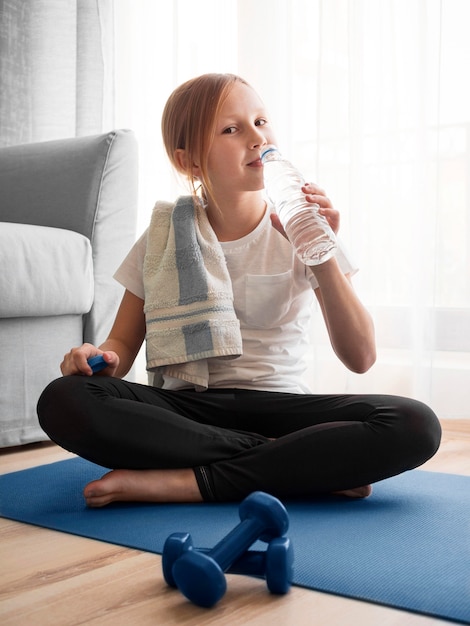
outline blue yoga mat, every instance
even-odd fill
[[[285,502],[290,518],[289,534],[295,550],[294,585],[364,600],[465,623],[470,623],[470,477],[414,470],[374,485],[373,495],[365,501],[331,497],[313,501]],[[239,522],[238,504],[114,504],[103,509],[86,509],[81,493],[84,484],[104,474],[103,468],[80,459],[72,459],[0,476],[0,515],[7,518],[142,550],[161,554],[165,539],[170,533],[182,531],[191,533],[195,546],[212,547]]]

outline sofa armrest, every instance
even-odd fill
[[[136,142],[132,131],[118,130],[106,134],[25,144],[0,149],[0,221],[21,223],[61,228],[75,231],[92,239],[100,196],[105,176],[109,175],[110,156],[118,150],[120,163],[114,162],[113,167],[131,168],[127,183],[132,180],[136,165]],[[126,182],[115,181],[124,192]]]
[[[0,149],[0,222],[12,222],[68,229],[86,236],[92,244],[95,288],[95,299],[90,313],[85,316],[83,340],[96,344],[103,341],[108,332],[123,290],[111,277],[134,241],[137,205],[137,144],[133,132],[124,130],[116,130],[100,135],[33,143]]]

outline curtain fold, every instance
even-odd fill
[[[0,0],[0,142],[1,146],[98,133],[113,126],[113,103],[112,98],[114,74],[113,61],[113,0],[33,0],[26,2],[15,0]]]

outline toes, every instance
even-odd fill
[[[114,500],[108,496],[98,496],[94,497],[85,497],[85,501],[87,506],[91,508],[98,508],[103,507],[109,504]]]
[[[368,497],[372,493],[372,489],[371,485],[366,485],[361,487],[349,489],[350,490],[345,490],[334,492],[334,495],[339,495],[351,498],[364,498]]]
[[[111,489],[111,485],[105,479],[108,474],[100,479],[91,482],[85,486],[83,493],[87,506],[92,507],[99,507],[104,506],[110,503],[115,499],[115,495]]]

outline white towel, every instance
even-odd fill
[[[162,374],[181,379],[195,385],[199,391],[208,388],[208,357],[232,358],[242,355],[242,343],[239,322],[234,311],[232,286],[222,249],[209,222],[204,208],[190,196],[182,196],[175,204],[156,202],[148,232],[147,249],[144,264],[144,273],[147,361],[147,369],[154,372],[160,379]]]

